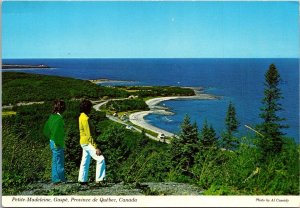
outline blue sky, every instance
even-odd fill
[[[2,58],[9,58],[216,58],[270,58],[299,57],[299,43],[298,2],[69,2],[47,2],[2,2]]]

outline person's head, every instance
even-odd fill
[[[84,99],[85,100],[81,101],[80,106],[80,113],[85,113],[87,115],[91,112],[92,106],[92,104],[90,100]]]
[[[52,113],[58,113],[62,114],[65,110],[66,109],[65,102],[62,100],[58,100],[60,99],[56,100],[55,100],[53,104],[53,108]]]

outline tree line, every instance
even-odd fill
[[[146,110],[144,111],[149,110],[149,108],[145,101],[139,98],[135,98],[135,99],[114,100],[108,101],[108,103],[106,105],[106,109],[113,111],[121,112],[128,111],[137,110],[141,111]]]
[[[234,104],[230,102],[225,120],[226,129],[218,139],[212,125],[205,121],[201,130],[199,131],[196,123],[192,124],[188,115],[186,116],[181,126],[181,131],[179,137],[174,137],[171,146],[171,159],[175,176],[180,178],[184,181],[191,180],[208,189],[208,193],[239,193],[234,189],[241,190],[246,190],[258,194],[294,194],[299,193],[298,187],[299,183],[298,179],[299,175],[299,149],[293,140],[284,136],[283,129],[288,127],[281,122],[286,119],[278,117],[278,113],[282,108],[280,102],[282,96],[279,85],[281,79],[275,65],[271,64],[265,75],[265,83],[264,96],[260,116],[262,123],[256,126],[255,135],[251,138],[236,138],[234,134],[238,129],[239,123],[236,114]]]

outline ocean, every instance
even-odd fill
[[[53,68],[49,69],[43,69],[17,70],[31,73],[53,75],[83,79],[93,79],[104,78],[114,80],[124,80],[117,85],[145,85],[199,87],[204,87],[205,92],[219,96],[222,99],[216,100],[171,100],[160,103],[168,108],[175,114],[170,116],[150,114],[144,118],[153,125],[171,132],[176,133],[180,132],[180,126],[185,115],[189,115],[192,122],[196,122],[200,130],[205,120],[214,127],[219,136],[225,128],[224,122],[228,105],[230,101],[235,105],[237,113],[237,117],[240,123],[239,130],[240,135],[253,134],[244,126],[247,125],[254,127],[261,122],[259,116],[262,105],[261,101],[264,95],[264,75],[270,64],[275,64],[281,76],[282,80],[280,84],[281,91],[284,99],[280,100],[284,110],[278,114],[287,120],[282,123],[289,125],[289,128],[284,130],[288,137],[293,137],[297,142],[299,139],[299,59],[218,59],[213,58],[209,59],[22,59],[9,59],[3,60],[3,63],[25,64],[44,64]],[[104,85],[116,85],[115,81]]]

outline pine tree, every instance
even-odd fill
[[[238,144],[238,140],[234,137],[233,133],[237,131],[239,124],[239,123],[236,117],[236,111],[234,105],[230,101],[228,108],[226,117],[225,122],[226,128],[226,132],[223,133],[222,138],[222,146],[226,149],[232,149],[236,148]]]
[[[201,145],[204,149],[209,148],[210,148],[217,145],[217,142],[218,138],[216,137],[216,133],[212,126],[209,127],[207,121],[205,120],[203,127],[201,131],[200,142]]]
[[[182,170],[188,170],[194,163],[194,158],[196,154],[199,150],[198,137],[198,128],[196,123],[192,124],[191,124],[189,116],[186,115],[183,122],[181,126],[181,131],[178,137],[173,138],[171,145],[171,149],[173,165],[178,167]]]
[[[239,124],[239,123],[236,117],[236,111],[234,106],[231,101],[229,104],[227,113],[225,121],[227,132],[230,134],[237,131]]]
[[[261,112],[260,116],[263,120],[262,124],[258,126],[260,131],[264,136],[260,139],[259,145],[262,149],[263,155],[270,153],[277,153],[281,151],[283,143],[283,137],[284,133],[282,131],[283,128],[287,128],[287,126],[281,124],[281,121],[286,120],[283,118],[281,118],[277,115],[278,111],[282,110],[281,103],[280,105],[279,100],[283,98],[280,90],[279,85],[281,80],[280,75],[276,68],[275,64],[271,64],[268,70],[265,75],[265,83],[264,98],[262,102],[264,106],[261,108]]]

